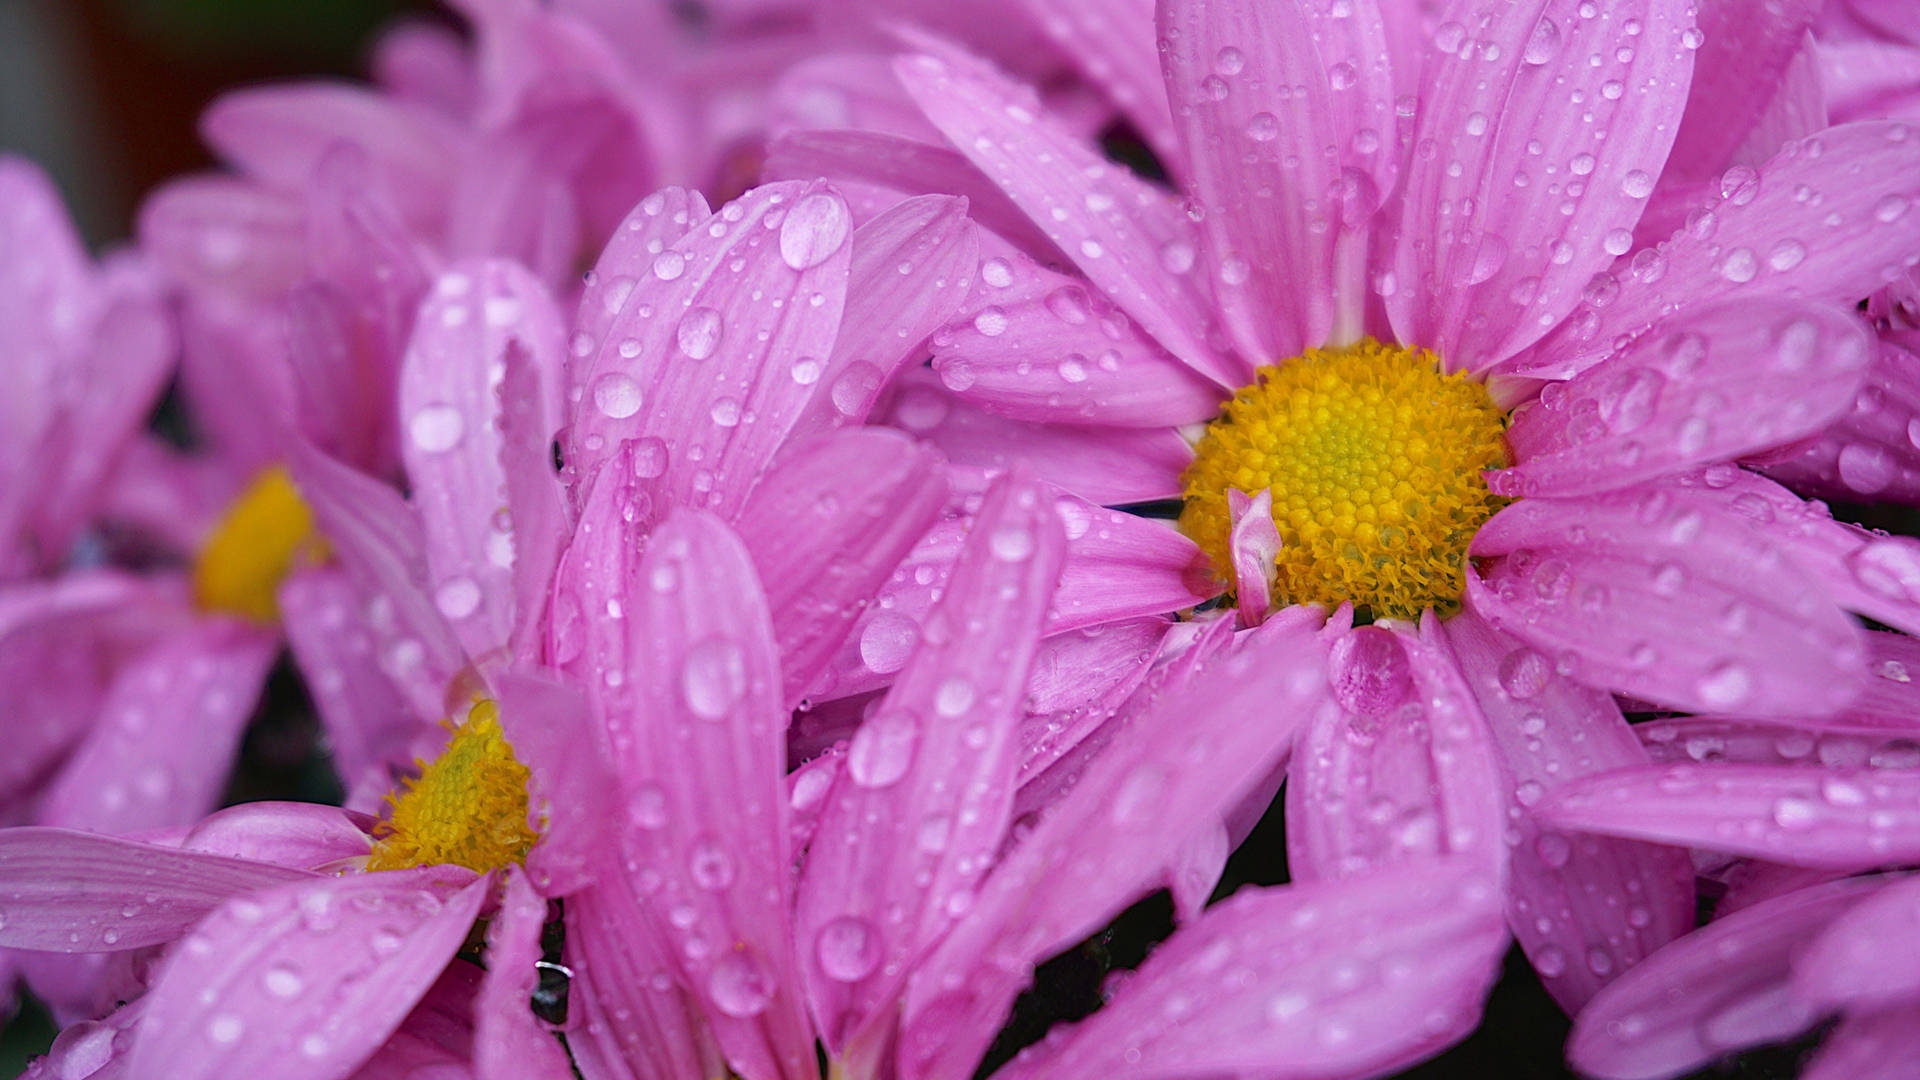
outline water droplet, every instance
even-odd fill
[[[733,428],[740,423],[742,416],[742,406],[736,398],[723,397],[716,400],[709,409],[709,417],[715,425],[722,428]]]
[[[852,224],[847,205],[837,197],[817,192],[804,198],[788,212],[780,228],[779,246],[783,261],[794,270],[803,271],[823,263],[846,243]]]
[[[935,694],[934,705],[937,715],[951,719],[963,715],[973,706],[977,697],[976,687],[968,678],[956,675],[942,682]]]
[[[1553,979],[1565,973],[1566,967],[1566,956],[1562,950],[1553,946],[1547,946],[1542,948],[1534,958],[1534,967],[1543,978]]]
[[[428,453],[446,452],[459,444],[464,434],[464,419],[459,410],[449,404],[431,404],[418,409],[409,420],[409,434],[416,447]]]
[[[869,975],[878,964],[880,953],[878,937],[864,919],[850,915],[837,918],[823,925],[815,938],[815,958],[822,972],[832,979],[842,982],[855,982]]]
[[[1836,463],[1840,479],[1849,489],[1862,494],[1875,494],[1887,487],[1893,480],[1898,468],[1893,458],[1881,447],[1868,443],[1849,443],[1839,450]]]
[[[1002,561],[1019,562],[1028,559],[1034,552],[1035,540],[1031,530],[1017,526],[1004,526],[994,530],[989,537],[989,548],[993,555]]]
[[[1412,688],[1411,667],[1403,647],[1392,633],[1379,627],[1368,626],[1356,629],[1343,636],[1334,644],[1329,661],[1329,675],[1335,700],[1348,712],[1363,715],[1379,715],[1405,701]]]
[[[799,385],[812,385],[818,382],[824,370],[824,364],[820,360],[810,357],[802,357],[795,360],[790,369],[790,374],[794,382]]]
[[[1521,648],[1508,653],[1499,663],[1498,678],[1502,687],[1509,696],[1517,700],[1526,700],[1536,696],[1545,689],[1553,677],[1552,663],[1544,655],[1529,649]]]
[[[1255,114],[1249,119],[1246,129],[1248,137],[1257,142],[1270,142],[1276,139],[1280,132],[1280,123],[1277,117],[1271,112],[1262,111]]]
[[[694,883],[704,890],[715,891],[728,887],[734,881],[735,869],[733,857],[724,847],[709,838],[695,844],[689,858],[689,871]]]
[[[1726,708],[1736,706],[1746,701],[1752,693],[1752,676],[1748,669],[1738,662],[1727,661],[1714,666],[1699,682],[1696,688],[1703,701],[1714,708]]]
[[[296,996],[304,987],[305,981],[296,970],[289,965],[282,963],[271,966],[263,975],[263,982],[269,993],[276,997],[285,999]]]
[[[231,1014],[222,1014],[215,1017],[210,1021],[207,1034],[210,1040],[218,1044],[229,1045],[238,1041],[245,1029],[244,1022],[238,1017]]]
[[[699,307],[689,311],[679,324],[676,333],[676,341],[681,351],[691,359],[702,360],[711,356],[717,349],[723,333],[723,323],[721,314],[713,308]]]
[[[773,983],[760,964],[745,950],[735,950],[721,957],[715,964],[708,980],[708,991],[716,1007],[729,1016],[744,1018],[755,1016],[765,1011],[773,998]]]
[[[874,617],[862,630],[859,641],[859,649],[862,661],[870,670],[880,674],[888,674],[899,670],[905,663],[919,635],[918,623],[904,616],[889,612],[882,612]]]
[[[912,717],[897,711],[881,710],[861,725],[849,745],[847,764],[848,775],[858,784],[871,788],[885,787],[900,780],[911,764],[918,737],[918,725]]]
[[[434,594],[435,603],[442,615],[449,619],[456,620],[468,617],[479,607],[482,598],[480,588],[472,579],[465,577],[455,577],[440,584]]]
[[[628,815],[635,825],[643,829],[652,830],[662,828],[668,820],[668,798],[664,789],[657,783],[645,782],[636,787],[627,800]]]
[[[1752,280],[1756,274],[1758,267],[1756,258],[1752,249],[1741,247],[1732,250],[1721,264],[1720,273],[1727,280],[1736,283],[1744,283]]]
[[[1544,65],[1549,62],[1558,54],[1562,43],[1560,30],[1552,19],[1543,17],[1536,25],[1524,48],[1522,58],[1526,64],[1534,66]]]
[[[670,281],[678,279],[685,272],[686,260],[680,252],[669,250],[658,254],[652,264],[652,271],[656,278],[663,281]]]
[[[977,313],[973,321],[973,325],[976,331],[985,337],[996,337],[1004,333],[1008,327],[1008,320],[1004,310],[996,306],[988,306]]]
[[[83,1020],[73,1024],[62,1031],[49,1048],[47,1059],[53,1063],[56,1076],[61,1080],[85,1080],[102,1070],[113,1058],[114,1029],[106,1024]],[[24,1075],[33,1076],[37,1070],[29,1069]]]
[[[642,403],[642,391],[637,381],[623,372],[607,372],[594,381],[593,392],[595,405],[606,416],[613,419],[625,419],[637,413]]]
[[[744,652],[730,639],[715,636],[699,641],[687,653],[682,672],[682,689],[689,707],[696,716],[709,721],[724,719],[747,691],[747,676]]]

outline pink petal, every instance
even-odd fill
[[[1048,625],[1049,632],[1064,632],[1120,619],[1159,614],[1195,606],[1219,591],[1201,553],[1191,542],[1164,523],[1095,506],[1061,493],[1055,505],[1066,526],[1069,553]],[[949,519],[928,530],[882,588],[832,665],[833,681],[815,698],[839,697],[883,687],[905,662],[923,619],[942,594],[967,528],[965,519]]]
[[[672,1080],[723,1075],[726,1070],[691,992],[678,977],[674,955],[654,916],[642,911],[623,875],[608,872],[594,886],[568,898],[565,906],[566,960],[576,977],[569,990],[569,1021],[580,1020],[569,1034],[569,1049],[579,1070],[589,1080]]]
[[[171,375],[177,344],[168,311],[149,284],[134,273],[123,279],[109,275],[90,299],[98,312],[71,311],[65,317],[86,320],[88,338],[75,352],[60,359],[62,397],[38,445],[30,472],[18,482],[22,491],[39,492],[31,527],[41,551],[51,555],[64,549],[95,510],[112,467],[129,441],[142,430],[149,413]],[[27,382],[32,376],[23,372],[19,379]]]
[[[1551,661],[1487,625],[1469,607],[1445,623],[1445,631],[1486,719],[1511,783],[1507,796],[1509,865],[1508,922],[1551,994],[1572,1015],[1603,985],[1694,925],[1693,867],[1683,852],[1657,845],[1589,836],[1568,837],[1539,825],[1533,810],[1548,793],[1578,777],[1646,763],[1647,756],[1627,723],[1609,695],[1579,685],[1555,672]]]
[[[1874,1009],[1910,1004],[1920,1000],[1920,938],[1913,933],[1920,918],[1920,886],[1910,879],[1894,882],[1834,919],[1794,961],[1794,984],[1801,994],[1815,1005],[1836,1010]]]
[[[680,242],[691,229],[706,222],[712,214],[702,194],[670,186],[648,195],[634,207],[604,246],[582,293],[574,330],[576,335],[569,356],[569,400],[576,401],[589,391],[587,370],[593,359],[592,349],[605,339],[638,282],[652,274],[654,264],[668,248]]]
[[[1702,179],[1715,177],[1727,167],[1772,103],[1790,63],[1803,52],[1808,30],[1823,5],[1819,0],[1795,0],[1775,6],[1759,16],[1735,2],[1711,0],[1698,6],[1699,32],[1703,41],[1695,53],[1692,85],[1663,183],[1671,179]]]
[[[1368,222],[1396,182],[1394,91],[1378,7],[1363,4],[1331,15],[1318,3],[1187,0],[1160,5],[1159,30],[1165,45],[1166,82],[1188,168],[1188,191],[1205,215],[1200,228],[1224,321],[1242,355],[1255,363],[1279,361],[1330,341],[1345,343],[1358,335],[1366,297],[1363,277]]]
[[[489,927],[487,937],[487,972],[474,1003],[475,1028],[473,1053],[476,1080],[567,1080],[574,1075],[561,1044],[533,1018],[528,1002],[537,982],[536,962],[541,958],[541,934],[547,915],[547,901],[534,891],[517,868],[509,868],[505,875],[505,889],[500,908]]]
[[[250,802],[227,808],[201,819],[182,840],[181,849],[302,869],[320,869],[370,854],[373,818],[331,806],[288,802]]]
[[[394,489],[301,443],[293,448],[290,461],[293,476],[335,558],[360,590],[381,608],[382,618],[369,618],[369,623],[380,636],[377,646],[382,670],[399,685],[420,716],[441,715],[444,690],[463,663],[461,647],[427,587],[426,543],[420,521]]]
[[[1479,863],[1491,884],[1503,876],[1503,783],[1486,722],[1435,619],[1429,614],[1418,633],[1409,628],[1360,627],[1334,639],[1327,674],[1340,710],[1321,713],[1296,746],[1287,784],[1288,860],[1293,881],[1335,879],[1432,855],[1456,855]]]
[[[1920,449],[1907,434],[1910,426],[1920,431],[1920,357],[1883,339],[1852,409],[1789,459],[1759,466],[1767,475],[1798,491],[1814,496],[1849,500],[1860,499],[1911,504],[1920,503]]]
[[[209,916],[170,955],[135,1037],[131,1073],[193,1080],[271,1075],[289,1080],[318,1080],[339,1076],[366,1058],[398,1027],[464,941],[486,895],[491,879],[433,867],[301,882],[231,900]]]
[[[1882,884],[1871,879],[1851,879],[1796,892],[1718,921],[1665,947],[1602,990],[1577,1019],[1567,1047],[1568,1060],[1583,1074],[1610,1080],[1651,1080],[1680,1075],[1739,1048],[1789,1037],[1816,1022],[1820,1010],[1795,996],[1789,984],[1792,958],[1821,927]]]
[[[1571,668],[1577,681],[1685,709],[1704,712],[1738,710],[1753,715],[1827,715],[1847,705],[1864,682],[1862,633],[1793,560],[1773,532],[1748,528],[1747,520],[1720,507],[1713,498],[1676,487],[1655,486],[1580,500],[1527,499],[1510,506],[1481,528],[1470,552],[1477,559],[1506,556],[1468,575],[1468,601],[1485,620]]]
[[[509,671],[494,679],[499,698],[501,724],[516,756],[531,771],[529,817],[542,836],[526,859],[527,874],[545,896],[562,896],[584,887],[599,869],[615,836],[611,830],[617,809],[617,778],[599,751],[587,701],[576,688],[525,672]]]
[[[984,411],[946,388],[930,371],[902,371],[894,397],[884,408],[884,420],[941,449],[954,465],[998,472],[1019,461],[1047,481],[1096,504],[1115,505],[1178,497],[1181,492],[1180,473],[1192,460],[1192,451],[1174,430],[1043,425],[1011,420]]]
[[[7,752],[0,756],[0,798],[10,799],[43,783],[58,761],[91,728],[123,649],[140,646],[144,639],[178,632],[190,619],[182,582],[161,577],[148,579],[105,568],[69,572],[56,578],[12,584],[0,589],[0,708],[7,717]]]
[[[429,227],[444,216],[446,194],[451,186],[456,134],[443,120],[356,87],[315,82],[245,89],[228,93],[214,102],[201,117],[201,135],[225,160],[252,176],[283,188],[300,188],[335,144],[346,141],[364,151],[375,170],[373,176],[411,221]]]
[[[497,393],[509,348],[518,344],[533,382],[521,403],[533,409],[535,430],[551,432],[560,426],[563,331],[560,316],[542,286],[515,263],[496,261],[459,261],[442,272],[420,310],[400,373],[399,410],[408,435],[400,443],[425,541],[428,582],[434,603],[470,656],[480,657],[507,644],[516,623],[512,550],[516,529],[499,521],[507,487],[501,460],[504,444]]]
[[[793,938],[789,912],[792,883],[780,670],[766,607],[747,550],[721,522],[701,511],[680,511],[654,531],[630,580],[626,618],[632,625],[622,674],[639,739],[614,745],[630,828],[624,831],[636,885],[652,910],[667,914],[667,936],[720,1044],[744,1074],[797,1076],[812,1072],[813,1050],[787,943]]]
[[[1326,1076],[1386,1075],[1461,1039],[1478,1023],[1481,1002],[1495,979],[1507,939],[1500,920],[1498,893],[1466,865],[1445,860],[1397,866],[1361,879],[1246,890],[1210,910],[1158,948],[1091,1019],[1052,1035],[1002,1074],[1011,1080],[1041,1077],[1075,1080],[1183,1075]]]
[[[1272,516],[1272,489],[1264,489],[1250,498],[1236,488],[1228,493],[1229,508],[1233,518],[1230,540],[1238,609],[1247,625],[1256,626],[1263,622],[1273,602],[1272,591],[1275,564],[1282,542]]]
[[[1175,624],[1160,615],[1111,622],[1041,639],[1027,686],[1027,701],[1019,738],[1023,748],[1018,777],[1022,786],[1042,773],[1113,716],[1148,676]]]
[[[1920,1005],[1906,1004],[1900,1007],[1872,1013],[1849,1013],[1833,1030],[1802,1073],[1803,1080],[1897,1080],[1910,1071],[1912,1062],[1920,1059]]]
[[[1086,5],[1067,0],[1023,0],[1034,22],[1087,79],[1100,87],[1164,161],[1177,160],[1178,145],[1161,72],[1154,25],[1154,4],[1149,0],[1127,0],[1101,5]]]
[[[1794,865],[1841,868],[1912,862],[1920,850],[1920,772],[1905,770],[1812,769],[1795,766],[1678,764],[1627,769],[1582,779],[1553,794],[1540,808],[1541,818],[1559,827],[1745,855]]]
[[[850,133],[875,134],[926,144],[939,143],[941,137],[899,86],[889,56],[848,52],[817,55],[801,61],[781,76],[770,92],[770,128],[776,135],[826,133],[836,136]],[[768,178],[800,179],[797,174],[768,174]],[[835,178],[831,170],[810,174]]]
[[[173,941],[228,897],[311,876],[307,871],[62,829],[17,828],[0,830],[0,892],[7,920],[0,927],[0,947],[79,952],[133,949]]]
[[[1722,198],[1691,216],[1689,225],[1652,252],[1635,258],[1631,269],[1600,302],[1592,299],[1549,339],[1502,370],[1539,377],[1565,376],[1585,368],[1679,310],[1727,297],[1775,298],[1785,296],[1850,305],[1879,288],[1913,261],[1920,216],[1907,209],[1920,194],[1920,141],[1905,124],[1859,123],[1830,128],[1790,145],[1751,175],[1743,174],[1724,184]]]
[[[118,671],[92,728],[50,786],[36,820],[48,825],[115,833],[191,824],[213,809],[225,787],[241,736],[279,649],[277,636],[256,626],[223,619],[208,619],[137,657]]]
[[[848,273],[852,224],[845,202],[823,185],[770,184],[745,195],[659,257],[652,273],[637,282],[604,339],[582,341],[597,352],[575,366],[586,389],[570,429],[566,458],[569,475],[587,479],[627,440],[642,440],[657,462],[657,490],[672,505],[695,505],[732,517],[807,405],[813,386],[794,378],[794,368],[830,355],[841,313]]]
[[[83,1021],[67,1027],[53,1043],[45,1056],[36,1060],[19,1076],[19,1080],[66,1080],[70,1077],[82,1077],[86,1080],[130,1080],[128,1061],[135,1029],[145,1013],[146,1004],[144,998],[122,1005],[97,1021]]]
[[[1674,142],[1693,66],[1691,6],[1674,0],[1637,0],[1604,8],[1591,19],[1566,3],[1509,5],[1436,35],[1424,80],[1414,157],[1408,173],[1394,271],[1398,285],[1386,298],[1399,339],[1435,349],[1455,369],[1482,370],[1526,348],[1572,312],[1590,278],[1631,247],[1633,226]]]
[[[1740,718],[1678,717],[1634,724],[1633,732],[1645,743],[1653,762],[1681,764],[1692,762],[1779,765],[1797,765],[1810,768],[1920,767],[1920,756],[1912,752],[1913,727],[1886,728],[1828,720],[1759,721]]]
[[[827,364],[794,365],[793,378],[811,380],[816,389],[789,438],[794,441],[865,420],[881,390],[908,361],[918,359],[925,339],[949,320],[972,284],[979,246],[977,231],[967,217],[966,200],[942,196],[921,196],[904,201],[861,225],[854,233],[845,312]]]
[[[564,489],[555,471],[552,451],[559,384],[558,373],[545,368],[559,357],[542,358],[512,342],[504,355],[504,372],[495,393],[499,403],[500,444],[499,462],[512,531],[512,590],[518,621],[508,641],[515,659],[528,660],[538,655],[542,646],[552,582],[562,546],[574,528]]]
[[[923,56],[898,60],[896,68],[908,91],[960,152],[997,183],[1093,283],[1179,359],[1227,386],[1244,381],[1240,367],[1208,346],[1205,337],[1210,305],[1204,285],[1187,274],[1168,271],[1167,262],[1190,270],[1194,240],[1192,226],[1173,200],[1079,142],[1048,117],[1034,115],[1030,96],[983,64]]]
[[[466,41],[453,29],[424,19],[400,24],[381,33],[369,62],[373,80],[399,99],[436,109],[451,117],[462,117],[470,112],[477,94],[476,74]]]
[[[979,266],[979,277],[959,320],[933,339],[934,365],[948,389],[989,412],[1038,423],[1087,423],[1120,427],[1164,427],[1208,420],[1219,412],[1223,391],[1144,334],[1119,308],[1072,277],[1048,269],[1002,244]]]
[[[1100,508],[1063,492],[1057,499],[1059,512],[1066,525],[1069,553],[1049,625],[1050,631],[1062,631],[1122,618],[1191,608],[1218,594],[1221,588],[1196,545],[1165,522]]]
[[[1508,437],[1520,464],[1489,475],[1489,485],[1502,495],[1568,496],[1627,487],[1642,481],[1785,444],[1822,429],[1848,411],[1866,375],[1874,344],[1865,324],[1852,313],[1826,305],[1741,300],[1680,315],[1516,414]]]
[[[858,429],[823,437],[801,447],[768,474],[742,509],[738,529],[765,587],[784,681],[783,700],[790,705],[800,700],[842,643],[878,588],[938,517],[948,494],[938,455],[890,431]]]
[[[1757,537],[1786,545],[1786,553],[1813,585],[1842,607],[1910,632],[1920,631],[1920,542],[1908,537],[1890,537],[1834,521],[1823,504],[1806,502],[1772,482],[1747,471],[1716,465],[1696,474],[1675,478],[1695,496],[1723,509]],[[1895,706],[1894,716],[1908,715],[1906,704]]]
[[[828,1048],[838,1055],[870,1022],[884,1022],[906,979],[906,963],[940,939],[973,892],[1001,844],[1010,817],[1018,750],[1013,737],[1032,660],[1067,545],[1047,490],[1018,470],[996,484],[970,529],[941,602],[928,616],[918,645],[885,699],[865,719],[850,744],[845,772],[821,818],[803,875],[797,910],[799,952],[815,961],[806,967],[810,998]]]
[[[1118,697],[1105,700],[1097,711],[1059,732],[1060,747],[1050,739],[1026,739],[1029,756],[1024,762],[1014,808],[1016,820],[1044,814],[1076,787],[1093,761],[1134,725],[1135,718],[1151,709],[1165,687],[1185,685],[1202,666],[1213,662],[1233,645],[1235,622],[1229,618],[1219,617],[1174,624],[1165,631],[1157,655],[1123,659],[1119,664],[1126,676],[1110,690]],[[1035,666],[1046,660],[1049,645],[1068,636],[1044,639]],[[1293,608],[1311,624],[1318,616],[1314,609]],[[1262,786],[1255,786],[1241,801],[1257,800]],[[1268,805],[1279,786],[1277,781],[1266,792]],[[1030,689],[1045,682],[1040,674],[1030,680]],[[1100,683],[1112,683],[1111,669],[1100,677]],[[1037,718],[1029,715],[1022,727],[1030,727]],[[1102,630],[1126,626],[1118,622]]]
[[[286,637],[319,712],[336,773],[350,785],[370,770],[410,764],[410,743],[429,714],[423,714],[384,671],[378,649],[383,635],[368,621],[368,597],[338,567],[300,569],[285,580],[278,597]]]
[[[876,215],[905,197],[932,194],[957,195],[968,199],[970,219],[1037,259],[1057,251],[1050,239],[997,187],[956,151],[870,130],[792,132],[778,138],[769,146],[762,174],[769,179],[801,180],[824,176],[847,192],[850,202],[874,205]],[[852,194],[864,190],[865,198]]]
[[[142,203],[137,227],[141,248],[175,279],[193,286],[266,302],[298,283],[305,274],[305,221],[299,199],[246,181],[224,176],[208,175],[179,178],[160,187]]]
[[[1314,620],[1275,620],[1264,626],[1237,653],[1214,656],[1154,699],[1090,766],[1080,780],[993,870],[967,916],[914,973],[907,997],[900,1053],[902,1075],[910,1079],[970,1073],[1038,961],[1094,930],[1159,881],[1198,827],[1221,819],[1241,795],[1277,766],[1297,730],[1321,710],[1330,708],[1321,671],[1325,662]],[[1186,747],[1169,759],[1168,746]]]

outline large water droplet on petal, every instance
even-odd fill
[[[817,192],[801,200],[786,216],[781,225],[779,243],[782,258],[791,269],[804,271],[825,261],[846,243],[852,224],[847,207],[838,197]]]

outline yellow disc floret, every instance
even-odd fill
[[[1315,602],[1331,605],[1349,601],[1374,617],[1414,618],[1427,607],[1445,614],[1457,609],[1464,586],[1465,556],[1473,534],[1505,501],[1490,493],[1481,473],[1509,465],[1504,415],[1480,384],[1462,375],[1442,373],[1433,354],[1363,340],[1351,346],[1312,350],[1279,366],[1262,367],[1254,384],[1241,388],[1201,437],[1183,480],[1185,501],[1179,525],[1211,558],[1221,576],[1230,580],[1228,491],[1272,491],[1273,517],[1282,541],[1276,560],[1274,599],[1281,604]]]
[[[194,598],[202,610],[240,615],[262,622],[278,621],[277,590],[286,575],[298,566],[323,561],[328,552],[324,541],[315,530],[313,516],[284,467],[276,466],[263,470],[229,506],[200,552],[193,571]]]
[[[431,763],[420,762],[421,776],[406,783],[406,790],[388,797],[392,811],[372,849],[368,870],[389,870],[431,865],[460,865],[481,873],[512,863],[522,862],[539,836],[528,824],[528,769],[516,760],[499,724],[497,704],[487,699],[474,703],[465,722],[455,729],[446,749]]]

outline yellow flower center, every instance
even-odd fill
[[[1283,544],[1276,558],[1274,598],[1278,604],[1350,602],[1374,617],[1415,618],[1423,610],[1456,611],[1463,591],[1466,550],[1477,528],[1506,502],[1489,492],[1482,473],[1509,465],[1505,416],[1480,384],[1460,374],[1443,374],[1433,354],[1364,340],[1349,346],[1313,350],[1282,365],[1262,367],[1254,384],[1242,388],[1208,426],[1183,477],[1185,501],[1179,524],[1230,582],[1228,490],[1252,494],[1271,488],[1273,517]]]
[[[195,601],[202,610],[241,615],[264,623],[278,620],[277,591],[283,579],[297,566],[318,563],[328,557],[325,541],[315,531],[312,512],[298,492],[284,466],[274,466],[262,471],[228,507],[200,552],[192,573]]]
[[[405,791],[387,797],[392,810],[373,849],[366,869],[374,871],[433,865],[459,865],[481,873],[509,864],[522,862],[539,836],[528,824],[528,769],[516,760],[498,722],[498,705],[489,699],[474,703],[465,722],[454,729],[447,748],[431,763],[419,762],[421,776],[405,782]]]

